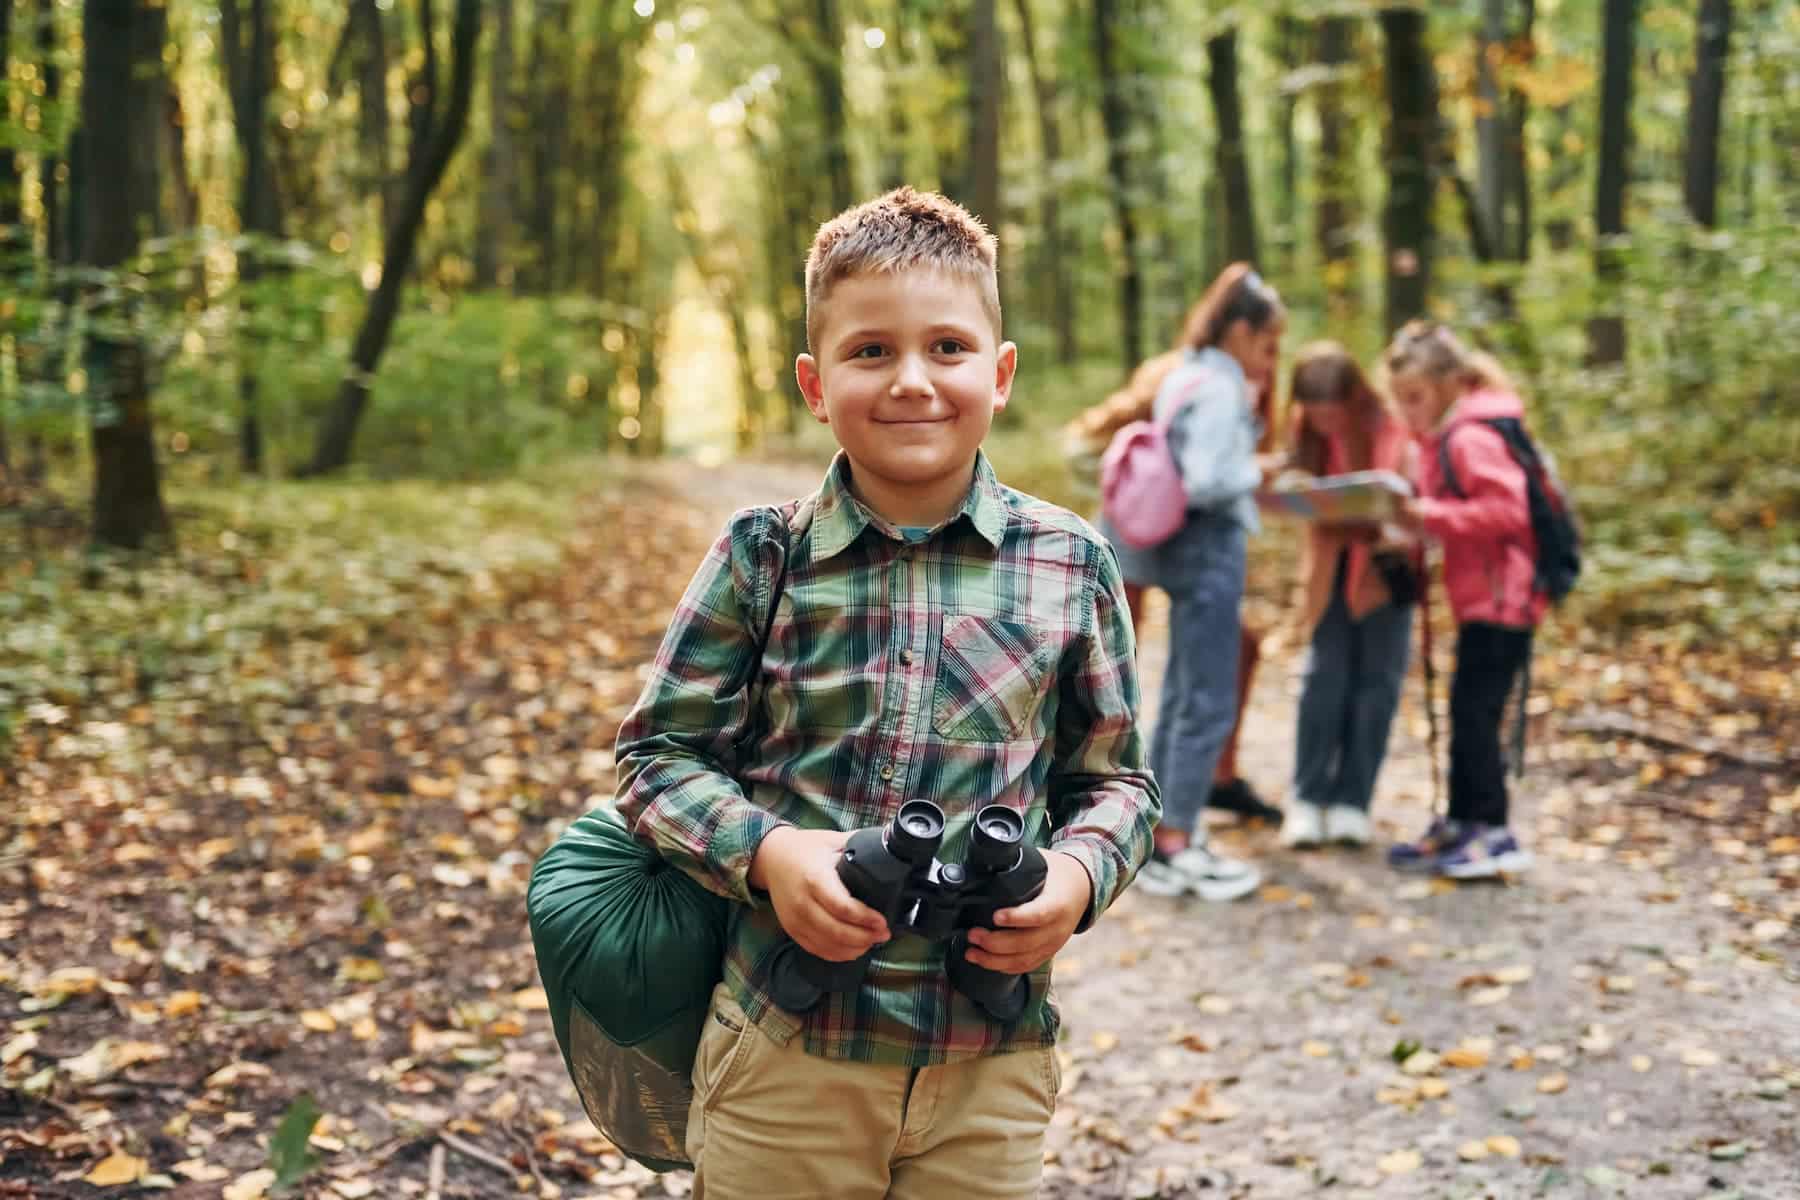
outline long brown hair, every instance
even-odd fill
[[[1290,395],[1293,402],[1293,426],[1290,463],[1316,476],[1327,472],[1328,442],[1305,418],[1305,406],[1326,403],[1346,404],[1352,417],[1346,439],[1350,470],[1367,470],[1373,466],[1375,434],[1383,423],[1393,418],[1386,398],[1372,386],[1360,365],[1345,347],[1334,341],[1314,341],[1301,349],[1291,374]]]
[[[1124,386],[1093,407],[1083,411],[1064,428],[1066,437],[1084,443],[1100,443],[1128,423],[1149,418],[1160,386],[1180,362],[1184,350],[1212,347],[1238,319],[1248,321],[1251,329],[1260,330],[1286,314],[1278,293],[1246,262],[1236,262],[1225,268],[1188,312],[1173,348],[1140,363]],[[1265,432],[1273,428],[1273,397],[1271,389],[1257,398],[1258,415]]]

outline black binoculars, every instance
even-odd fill
[[[1022,814],[1004,806],[990,804],[977,812],[966,864],[944,863],[935,858],[945,828],[944,812],[928,800],[907,801],[887,827],[864,828],[850,835],[837,866],[838,875],[852,896],[883,916],[891,933],[909,933],[933,941],[950,938],[945,957],[950,983],[996,1021],[1011,1023],[1023,1013],[1030,994],[1026,978],[987,969],[967,962],[968,929],[992,927],[995,912],[1026,903],[1042,892],[1048,870],[1042,853],[1025,840]],[[770,967],[769,990],[776,1004],[793,1013],[809,1012],[827,992],[848,992],[858,987],[876,948],[851,961],[833,962],[816,957],[790,940],[778,951]]]

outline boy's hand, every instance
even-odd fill
[[[974,948],[966,956],[971,964],[1010,974],[1024,974],[1047,962],[1071,938],[1092,900],[1092,884],[1085,868],[1073,857],[1053,850],[1045,853],[1047,876],[1042,893],[1024,905],[999,911],[995,916],[996,930],[973,929],[968,936]]]
[[[830,961],[848,961],[890,938],[882,916],[850,895],[837,874],[837,863],[848,834],[837,831],[804,830],[784,825],[768,833],[759,844],[748,874],[750,885],[768,892],[783,930],[812,955]]]

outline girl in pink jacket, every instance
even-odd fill
[[[1500,735],[1507,698],[1530,654],[1533,632],[1548,607],[1548,597],[1534,586],[1536,551],[1524,470],[1513,458],[1501,434],[1484,422],[1522,416],[1522,404],[1493,360],[1468,349],[1448,328],[1417,320],[1402,328],[1383,357],[1391,390],[1405,420],[1420,439],[1418,499],[1407,502],[1401,520],[1442,545],[1443,577],[1458,631],[1450,701],[1451,734],[1448,817],[1436,821],[1419,841],[1391,848],[1389,862],[1398,869],[1432,872],[1456,878],[1482,878],[1525,869],[1532,861],[1508,827],[1508,798]]]

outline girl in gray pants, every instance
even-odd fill
[[[1170,644],[1157,721],[1151,742],[1151,766],[1162,788],[1164,808],[1152,858],[1138,876],[1137,887],[1161,895],[1193,894],[1208,900],[1230,900],[1254,890],[1260,878],[1254,867],[1211,853],[1200,818],[1220,755],[1235,723],[1241,604],[1245,588],[1248,537],[1259,525],[1251,494],[1261,480],[1254,401],[1258,391],[1272,386],[1287,315],[1276,292],[1244,263],[1228,267],[1189,314],[1178,358],[1157,390],[1152,414],[1159,419],[1174,412],[1167,435],[1189,499],[1185,525],[1168,541],[1144,551],[1112,537],[1124,578],[1163,588],[1170,596]]]

